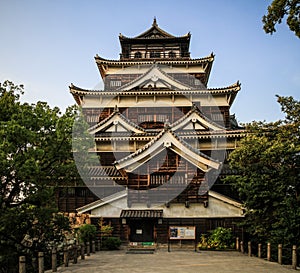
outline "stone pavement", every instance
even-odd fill
[[[254,257],[249,257],[245,254],[234,251],[227,251],[223,252],[213,251],[207,251],[195,252],[190,250],[186,251],[176,250],[169,252],[165,250],[159,250],[152,254],[126,254],[124,250],[118,251],[101,251],[85,258],[85,260],[78,260],[78,264],[75,265],[71,263],[68,268],[60,267],[57,272],[72,273],[100,273],[102,272],[109,273],[189,273],[193,272],[218,273],[289,273],[296,272],[289,266],[285,266]]]

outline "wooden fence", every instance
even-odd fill
[[[239,238],[236,238],[236,250],[241,252],[242,253],[247,253],[249,257],[253,256],[253,246],[251,241],[248,242],[247,245],[244,245],[244,242],[239,240]],[[259,258],[265,258],[269,261],[273,260],[272,259],[272,249],[274,252],[274,247],[272,248],[270,243],[267,243],[266,248],[266,253],[265,257],[262,256],[263,250],[262,252],[263,245],[259,243],[256,247],[257,247],[257,257]],[[297,247],[298,246],[294,245],[289,249],[285,249],[291,252],[291,259],[290,263],[292,266],[292,268],[296,270],[298,265],[297,260]],[[279,264],[283,264],[283,246],[282,244],[278,244],[277,249],[277,261]]]
[[[79,257],[83,260],[85,259],[85,256],[89,256],[93,253],[100,250],[100,241],[99,240],[95,241],[92,241],[92,243],[80,244],[75,244],[66,246],[60,250],[54,247],[51,252],[51,259],[50,263],[52,272],[57,272],[58,265],[62,265],[68,268],[70,260],[74,264],[76,264]],[[45,272],[45,257],[44,252],[39,252],[38,254],[37,261],[35,258],[32,262],[34,268],[34,272],[43,273]],[[26,273],[26,256],[19,256],[19,273]],[[62,257],[62,264],[59,260],[58,257]]]

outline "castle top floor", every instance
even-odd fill
[[[153,22],[152,27],[136,37],[130,38],[120,34],[119,37],[121,48],[120,60],[129,60],[150,59],[189,59],[190,57],[189,47],[191,35],[189,32],[185,35],[177,37],[170,34],[158,27],[157,21],[155,17]]]

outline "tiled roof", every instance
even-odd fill
[[[198,107],[193,104],[193,106],[191,110],[185,115],[172,124],[171,125],[170,127],[172,128],[183,122],[185,120],[191,115],[194,113],[196,113],[207,122],[221,129],[226,130],[226,128],[221,126],[215,122],[209,119],[203,114],[201,112],[198,108]]]
[[[180,59],[156,59],[155,61],[156,63],[165,65],[168,64],[185,64],[202,63],[213,62],[215,54],[211,53],[210,55],[205,57],[199,58]],[[154,62],[153,60],[142,60],[142,59],[138,61],[134,60],[130,61],[126,60],[108,59],[106,59],[97,55],[95,57],[96,62],[113,65],[130,65],[137,64],[141,65],[148,64],[153,64]]]
[[[144,132],[145,130],[141,127],[136,124],[128,119],[116,109],[115,109],[111,115],[104,119],[102,121],[88,129],[89,132],[91,132],[95,130],[100,127],[111,119],[116,115],[120,117],[124,122],[138,130]]]
[[[179,84],[184,87],[188,90],[196,89],[184,83],[179,81],[172,77],[161,69],[158,65],[157,63],[153,63],[155,64],[151,65],[149,69],[145,73],[138,77],[134,80],[128,83],[123,86],[119,87],[116,91],[117,92],[126,90],[127,87],[132,85],[140,80],[146,76],[154,69],[156,69],[171,81],[173,81],[178,84]]]
[[[122,210],[120,216],[120,218],[162,218],[163,216],[163,210]]]
[[[146,95],[190,95],[196,94],[194,95],[205,94],[226,94],[230,93],[234,94],[238,92],[240,90],[240,86],[239,82],[238,82],[234,84],[226,87],[218,88],[210,88],[198,90],[199,89],[187,90],[153,90],[145,91],[141,90],[118,92],[114,91],[94,90],[83,89],[75,86],[73,85],[70,86],[70,92],[74,95],[93,95],[97,96],[102,95],[119,96]]]
[[[117,169],[113,166],[94,166],[88,168],[88,176],[92,179],[102,179],[106,178],[125,179]]]
[[[130,40],[137,39],[159,39],[164,38],[162,39],[169,38],[182,38],[189,39],[190,37],[190,33],[186,34],[187,35],[177,37],[167,32],[160,28],[159,28],[155,17],[152,24],[152,25],[149,29],[140,34],[139,35],[132,38],[127,37],[121,34],[119,36],[120,41],[124,39],[128,40],[129,38]]]
[[[168,132],[177,140],[183,145],[191,151],[197,154],[198,155],[215,162],[219,162],[218,161],[211,158],[203,153],[199,150],[193,147],[186,142],[181,138],[174,132],[170,129],[172,128],[166,127],[168,128],[165,128],[155,137],[149,142],[141,148],[136,151],[136,152],[129,155],[115,162],[115,163],[119,163],[123,162],[140,154],[146,150],[159,140],[166,132]]]

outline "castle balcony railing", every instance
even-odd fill
[[[134,61],[143,60],[143,61],[148,60],[150,61],[155,60],[166,59],[175,60],[179,59],[180,60],[186,60],[190,59],[190,52],[175,53],[175,52],[169,53],[171,52],[146,52],[148,53],[144,53],[136,54],[138,53],[126,54],[120,54],[120,60],[136,60]]]

